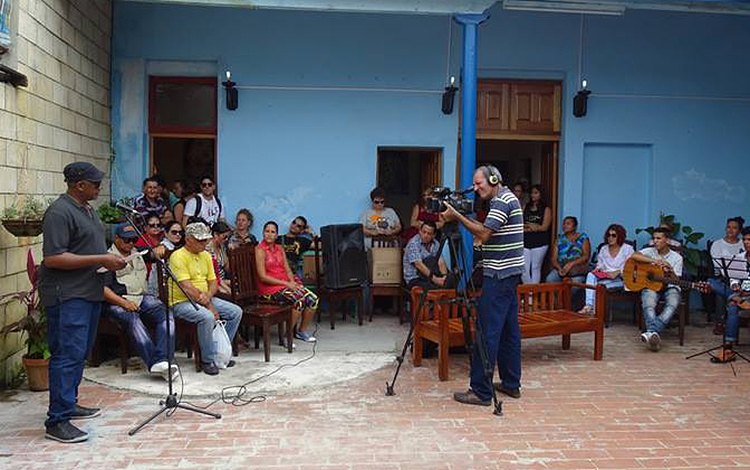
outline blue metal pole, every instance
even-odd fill
[[[473,174],[476,167],[476,119],[477,97],[477,34],[478,26],[490,16],[487,12],[482,14],[459,14],[454,16],[454,20],[463,26],[463,49],[461,92],[462,114],[461,141],[461,159],[459,189],[465,189],[473,183]],[[470,274],[473,261],[473,237],[466,229],[462,227],[462,238],[464,249],[468,259],[469,265],[465,267]]]

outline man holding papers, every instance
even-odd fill
[[[158,299],[148,293],[146,265],[142,258],[133,246],[138,237],[130,223],[120,223],[115,230],[116,239],[109,252],[123,257],[127,262],[125,267],[114,272],[108,271],[105,278],[103,316],[111,318],[120,323],[129,336],[130,341],[152,375],[158,375],[168,379],[167,349],[171,355],[174,350],[174,324],[169,324],[172,337],[167,347],[166,311],[164,304]],[[172,364],[172,372],[173,379],[178,373],[177,366]],[[150,326],[154,333],[153,340],[146,325]]]

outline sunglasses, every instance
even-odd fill
[[[154,223],[147,224],[148,227],[153,228],[161,228],[161,225],[158,223],[152,224]]]
[[[214,184],[209,182],[207,183],[201,183],[201,186],[204,187],[212,187],[213,185]]]
[[[373,200],[373,203],[376,204],[384,204],[385,202],[385,200],[381,199],[377,200]]]
[[[133,244],[137,242],[138,238],[134,237],[133,238],[129,237],[127,238],[122,238],[123,242],[130,244]]]
[[[295,227],[300,229],[304,229],[305,227],[306,226],[301,224],[295,223],[293,224],[291,224]]]
[[[84,180],[88,183],[96,188],[100,188],[101,184],[101,181],[94,181]]]
[[[617,234],[615,233],[609,233],[608,232],[607,237],[617,237]]]
[[[171,231],[169,233],[173,235],[180,235],[180,236],[184,235],[184,231],[169,230]]]

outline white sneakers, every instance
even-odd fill
[[[646,331],[640,335],[642,341],[648,346],[650,350],[655,352],[660,349],[660,335],[656,332]]]
[[[167,371],[169,366],[167,361],[161,361],[152,365],[150,371],[151,375],[158,375],[165,379],[163,380],[168,380],[168,376]],[[179,367],[175,364],[171,364],[171,375],[173,380],[179,376]]]

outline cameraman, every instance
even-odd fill
[[[523,213],[517,198],[502,182],[502,175],[493,165],[478,167],[473,176],[473,188],[479,198],[490,201],[489,211],[483,224],[461,214],[448,204],[441,216],[446,222],[457,221],[464,225],[481,242],[483,274],[482,292],[478,306],[478,318],[483,334],[482,340],[490,363],[486,366],[494,372],[496,360],[502,382],[493,386],[499,391],[514,398],[520,398],[521,356],[518,318],[517,287],[524,267],[523,244]],[[454,393],[454,399],[461,403],[486,406],[491,404],[492,391],[479,352],[480,342],[475,340],[472,354],[470,387],[467,392]]]

